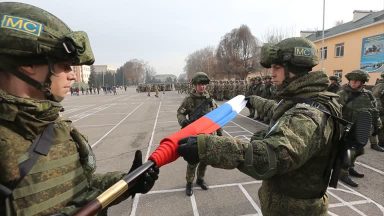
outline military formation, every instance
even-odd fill
[[[154,92],[157,90],[163,92],[168,91],[172,91],[173,89],[173,84],[169,83],[150,84],[149,84],[141,83],[137,85],[136,92]]]
[[[291,37],[274,44],[262,45],[260,64],[271,71],[271,76],[255,77],[248,81],[213,81],[203,72],[196,72],[190,83],[181,83],[174,85],[178,92],[188,94],[178,108],[176,117],[182,129],[217,107],[215,100],[228,100],[239,94],[245,95],[250,117],[270,124],[267,129],[256,132],[249,142],[223,135],[221,128],[212,134],[202,134],[186,137],[178,141],[175,151],[188,162],[186,174],[186,195],[193,195],[192,185],[196,174],[196,182],[204,191],[209,188],[204,178],[207,165],[224,169],[236,169],[252,178],[263,180],[258,194],[263,215],[328,215],[327,186],[336,187],[338,179],[351,186],[358,187],[351,177],[365,177],[354,166],[356,158],[364,154],[364,147],[369,141],[372,149],[383,152],[384,132],[382,122],[384,115],[384,81],[380,79],[371,91],[364,87],[369,78],[368,72],[356,69],[345,75],[348,81],[344,86],[340,86],[338,77],[329,77],[322,71],[311,71],[318,63],[315,44],[304,38]],[[71,70],[71,65],[91,65],[95,61],[87,34],[81,31],[73,31],[61,20],[48,12],[31,5],[12,2],[1,2],[0,7],[0,16],[2,20],[0,28],[0,123],[0,216],[27,215],[45,215],[68,216],[75,212],[142,164],[141,152],[137,151],[131,167],[128,172],[95,173],[96,159],[85,135],[81,134],[71,122],[60,115],[63,108],[60,103],[70,91],[68,87],[75,79],[75,73]],[[147,193],[154,185],[159,173],[159,168],[151,164],[146,171],[135,179],[135,184],[125,186],[127,190],[109,205],[114,205],[139,193]],[[172,84],[141,84],[136,91],[151,93],[158,97],[160,91],[172,90]],[[107,206],[97,215],[107,215]]]

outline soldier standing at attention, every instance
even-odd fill
[[[378,81],[376,85],[372,88],[372,92],[377,102],[377,104],[379,112],[379,116],[381,121],[384,122],[384,73],[381,74],[381,79],[379,80]],[[379,130],[378,134],[379,148],[375,149],[374,147],[373,149],[381,152],[384,151],[384,127],[383,127]]]
[[[155,96],[155,97],[159,97],[159,93],[158,84],[154,84]]]
[[[206,90],[206,86],[209,84],[210,80],[206,73],[202,72],[198,72],[194,74],[192,80],[192,84],[194,88],[190,94],[190,95],[185,98],[180,106],[177,111],[177,118],[180,125],[183,128],[204,115],[216,108],[217,108],[217,104],[215,102],[210,96]],[[196,169],[197,167],[197,177],[196,184],[200,186],[203,190],[207,190],[208,187],[204,179],[206,168],[207,165],[203,162],[199,163],[188,163],[187,167],[186,178],[187,183],[186,186],[186,194],[190,197],[193,193],[192,189],[192,185],[195,175]],[[217,130],[217,135],[222,136],[222,129]]]
[[[382,125],[379,116],[379,110],[378,112],[376,101],[371,91],[364,88],[364,83],[369,81],[369,77],[368,73],[362,70],[355,70],[345,75],[348,80],[348,84],[346,85],[338,92],[340,104],[343,106],[342,112],[345,119],[351,122],[355,122],[361,111],[362,112],[369,112],[372,117],[372,128],[367,128],[375,138],[379,131]],[[352,166],[347,168],[343,169],[340,176],[340,180],[349,185],[356,188],[359,185],[348,176],[352,176],[360,178],[364,177],[364,174],[357,172],[354,168],[354,163],[356,158],[364,154],[364,146],[352,146],[351,149],[353,153],[352,156]],[[370,139],[372,149],[382,149],[378,146],[377,139]]]
[[[71,65],[91,65],[95,61],[86,32],[73,31],[58,18],[46,11],[31,5],[13,2],[1,2],[0,7],[0,17],[1,21],[0,32],[0,132],[0,216],[27,215],[41,216],[46,215],[72,215],[77,209],[93,199],[124,176],[126,172],[111,172],[104,174],[95,174],[96,162],[93,152],[86,138],[72,125],[70,120],[63,119],[58,113],[63,109],[60,103],[67,94],[75,78],[75,73],[71,70]],[[138,183],[130,188],[115,204],[137,193],[144,193],[150,190],[158,176],[157,168],[151,168],[146,174],[139,178]],[[140,165],[141,154],[135,154],[134,165]],[[106,215],[106,209],[98,215]]]
[[[260,139],[254,139],[249,142],[230,137],[220,137],[212,135],[201,135],[188,137],[179,141],[178,153],[191,163],[199,161],[217,168],[232,169],[237,168],[242,172],[254,178],[263,180],[259,193],[262,214],[266,216],[271,215],[275,216],[288,215],[327,215],[328,199],[326,192],[334,159],[332,153],[337,147],[334,142],[340,138],[339,125],[334,118],[324,112],[325,110],[335,116],[341,116],[341,107],[337,100],[338,95],[326,91],[328,84],[328,77],[323,71],[310,72],[314,66],[318,64],[315,45],[310,41],[304,38],[288,38],[276,44],[265,44],[261,50],[261,66],[271,69],[272,78],[277,87],[277,96],[283,99],[279,103],[256,96],[251,96],[248,100],[251,106],[263,106],[268,103],[274,103],[273,109],[263,110],[265,112],[273,112],[270,127]]]
[[[327,91],[334,92],[332,93],[337,93],[340,89],[341,87],[339,83],[339,77],[337,76],[329,76],[330,83],[327,89]]]

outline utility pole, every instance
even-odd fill
[[[324,60],[325,54],[324,43],[325,31],[324,33],[325,23],[325,0],[323,0],[323,17],[322,32],[322,41],[321,56],[321,70],[324,71]]]

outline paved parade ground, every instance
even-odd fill
[[[176,117],[176,111],[182,100],[187,95],[178,93],[176,91],[161,93],[159,98],[154,97],[154,93],[149,97],[144,93],[136,93],[134,88],[128,88],[126,92],[120,90],[117,95],[91,95],[69,96],[63,102],[65,110],[63,115],[72,120],[79,130],[87,136],[97,158],[97,172],[120,171],[129,171],[136,149],[142,150],[144,159],[148,158],[151,152],[155,150],[160,140],[180,129]],[[177,161],[160,168],[159,179],[149,193],[144,195],[136,195],[135,199],[129,199],[109,209],[109,215],[115,216],[124,215],[143,215],[147,216],[158,215],[171,216],[204,215],[261,215],[260,207],[257,192],[262,182],[247,176],[236,170],[224,170],[208,167],[205,179],[210,186],[209,191],[204,191],[195,186],[193,195],[189,197],[185,195],[185,181],[186,162],[180,157]],[[354,178],[359,184],[359,188],[352,188],[340,183],[337,189],[330,188],[327,193],[330,201],[329,215],[343,215],[347,216],[362,215],[375,216],[384,215],[384,154],[370,149],[367,144],[366,154],[360,157],[355,168],[365,174],[365,178],[359,179]],[[265,127],[265,125],[252,119],[247,118],[248,111],[246,107],[237,118],[224,127],[224,135],[248,140],[255,131]]]

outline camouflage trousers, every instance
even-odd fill
[[[192,183],[194,179],[196,170],[197,167],[197,179],[204,179],[206,169],[207,165],[204,163],[200,163],[202,162],[195,164],[189,164],[188,162],[186,176],[186,180],[188,183]]]

